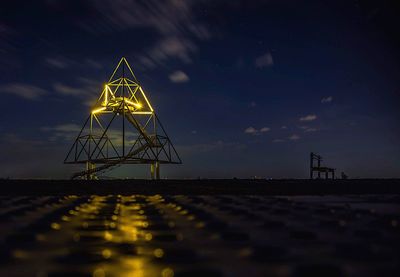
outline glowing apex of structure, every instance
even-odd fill
[[[122,57],[119,62],[117,66],[114,70],[108,82],[111,83],[119,79],[114,77],[117,75],[118,77],[118,71],[122,69],[122,75],[126,76],[126,77],[130,75],[131,78],[127,78],[129,79],[134,78],[132,79],[136,82],[138,82],[135,75],[132,70],[132,69],[129,64],[125,58],[126,57]],[[126,73],[124,71],[125,67],[130,71]]]
[[[92,110],[92,114],[128,111],[135,114],[152,114],[154,110],[138,81],[126,59],[122,57],[109,80],[105,85],[103,90],[95,106]]]

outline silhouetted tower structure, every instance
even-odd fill
[[[335,169],[333,168],[325,167],[321,166],[321,163],[323,159],[320,155],[314,154],[316,153],[311,152],[310,155],[310,179],[314,179],[314,172],[317,172],[319,180],[321,177],[321,173],[325,173],[325,179],[329,179],[329,173],[331,173],[331,178],[334,179],[335,179]],[[316,162],[317,164],[314,163]]]
[[[86,164],[86,169],[74,174],[72,178],[96,179],[95,173],[103,172],[117,166],[124,164],[150,164],[151,179],[160,179],[160,164],[181,164],[181,160],[143,89],[124,56],[119,62],[109,80],[105,85],[101,94],[64,160],[65,164]]]

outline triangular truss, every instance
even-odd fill
[[[145,93],[125,58],[121,59],[108,82],[104,87],[102,92],[66,157],[63,163],[72,164],[86,164],[86,170],[74,174],[73,178],[81,177],[89,179],[94,178],[94,174],[122,164],[151,164],[152,178],[159,179],[159,164],[180,164],[181,160]]]

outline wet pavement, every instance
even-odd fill
[[[303,196],[283,197],[247,195],[181,196],[154,195],[108,196],[40,196],[0,197],[0,276],[213,276],[400,276],[400,196],[394,195],[334,196]]]

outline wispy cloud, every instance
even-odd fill
[[[317,131],[317,129],[313,127],[305,126],[299,126],[297,127],[301,129],[305,131],[303,132],[313,132]]]
[[[55,92],[61,95],[66,96],[81,98],[86,106],[92,106],[95,102],[97,98],[100,94],[102,89],[101,84],[97,81],[85,78],[78,78],[80,85],[78,86],[72,86],[60,83],[53,84],[53,88]]]
[[[300,139],[300,136],[299,136],[295,134],[292,135],[287,139],[295,141]]]
[[[48,66],[59,69],[62,69],[67,68],[69,64],[68,61],[65,60],[61,58],[49,57],[45,59],[45,63],[46,62]]]
[[[321,103],[328,103],[333,101],[333,97],[331,96],[327,96],[329,97],[325,97],[321,99]]]
[[[100,33],[117,31],[129,29],[144,29],[154,31],[158,36],[153,46],[146,47],[147,50],[140,54],[136,57],[144,68],[153,68],[158,64],[162,64],[171,58],[176,58],[186,63],[191,63],[191,54],[197,51],[196,40],[206,40],[211,38],[211,33],[204,23],[199,22],[198,17],[194,14],[200,3],[197,1],[185,1],[167,0],[163,1],[151,0],[144,1],[122,0],[103,0],[101,6],[93,0],[90,5],[97,17],[91,17],[79,19],[78,24],[87,31],[95,33]]]
[[[61,140],[68,141],[73,141],[82,127],[76,124],[72,124],[66,123],[68,124],[62,124],[50,127],[51,126],[44,126],[40,128],[41,131],[46,132],[50,134],[49,139],[51,141]]]
[[[256,58],[255,61],[255,66],[258,68],[270,67],[271,66],[274,64],[273,58],[270,52],[267,52],[267,53],[263,55]]]
[[[101,63],[92,59],[85,59],[82,61],[78,61],[65,57],[58,55],[59,56],[55,56],[47,57],[44,61],[46,64],[48,66],[55,69],[61,69],[59,70],[66,69],[72,67],[74,67],[73,68],[82,66],[83,67],[90,67],[96,69],[100,69],[103,67]]]
[[[51,127],[46,126],[42,127],[41,128],[42,131],[49,131],[66,132],[78,132],[81,128],[79,125],[75,124],[61,124],[59,125],[58,125]]]
[[[255,134],[259,131],[253,127],[249,126],[251,127],[246,128],[244,131],[245,133],[250,134]]]
[[[100,62],[90,59],[86,59],[85,62],[86,65],[95,69],[99,69],[103,68],[103,66]]]
[[[262,127],[262,128],[258,130],[251,126],[247,128],[244,131],[244,133],[249,134],[251,134],[255,135],[261,133],[265,133],[270,131],[270,128],[266,127]]]
[[[15,145],[19,145],[19,147],[21,147],[28,144],[35,146],[45,145],[47,143],[41,140],[37,140],[26,138],[24,138],[17,134],[13,133],[5,133],[7,134],[2,134],[0,137],[0,143],[8,144],[12,144],[15,143]]]
[[[319,129],[315,128],[308,128],[304,130],[306,131],[304,132],[315,132]]]
[[[176,83],[181,83],[188,82],[189,80],[189,78],[185,72],[178,70],[169,75],[169,78],[171,82]]]
[[[287,126],[283,125],[282,127],[281,125],[281,129],[287,129]]]
[[[52,86],[55,90],[57,92],[64,95],[71,96],[83,96],[87,95],[88,91],[84,88],[80,88],[68,86],[60,83],[56,83]]]
[[[82,126],[75,124],[65,123],[67,124],[61,124],[54,126],[44,126],[40,128],[40,130],[49,134],[48,141],[60,141],[69,142],[72,144],[74,140],[80,131]],[[106,133],[107,137],[111,140],[114,146],[122,146],[122,140],[121,131],[116,129],[109,128]],[[131,131],[126,131],[125,135],[128,143],[133,143],[135,138],[137,137],[137,134]],[[92,130],[94,134],[99,135],[97,136],[102,136],[104,130],[100,128],[94,127]],[[87,133],[87,129],[83,131]]]
[[[317,115],[313,114],[308,114],[310,115],[307,115],[303,117],[302,117],[298,120],[306,122],[313,121],[317,119]]]
[[[249,103],[249,107],[253,108],[257,106],[256,102],[254,101],[253,101]]]
[[[47,93],[47,91],[39,87],[23,83],[11,83],[4,85],[0,86],[0,92],[3,93],[12,94],[25,99],[28,100],[37,100],[41,97]]]
[[[123,30],[133,28],[144,28],[154,30],[162,35],[168,36],[188,32],[201,39],[206,39],[210,37],[210,32],[204,25],[198,22],[197,18],[193,13],[196,4],[195,1],[185,1],[167,0],[163,1],[151,0],[144,1],[120,0],[104,0],[100,6],[97,1],[91,0],[92,8],[96,10],[98,14],[98,18],[88,18],[81,19],[80,24],[86,30],[97,33],[107,31]],[[104,28],[106,24],[109,28]]]
[[[183,37],[177,36],[171,36],[167,37],[163,37],[146,52],[139,55],[137,59],[141,64],[145,68],[153,68],[159,65],[164,65],[165,62],[170,59],[176,59],[181,61],[187,64],[192,62],[191,54],[196,52],[198,48],[192,40]]]
[[[283,139],[275,139],[271,142],[276,143],[278,143],[286,141]]]

